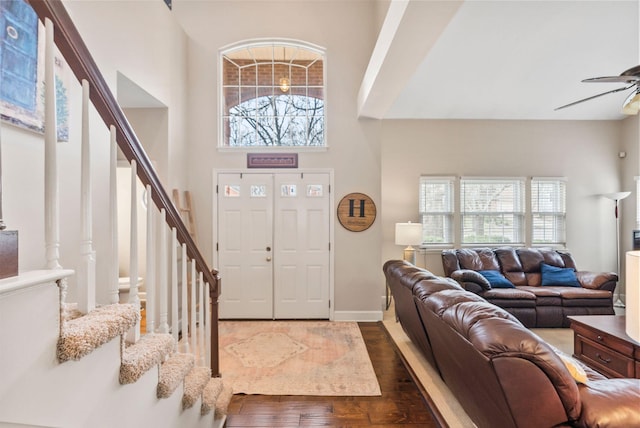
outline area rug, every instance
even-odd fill
[[[380,396],[381,392],[360,331],[356,323],[350,322],[306,321],[221,321],[219,325],[220,367],[222,376],[233,388],[234,393],[270,395],[362,396]]]

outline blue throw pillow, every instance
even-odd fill
[[[541,286],[562,286],[581,287],[580,283],[579,283],[574,269],[570,268],[562,268],[546,264],[547,263],[541,263]]]
[[[499,271],[495,270],[481,270],[477,272],[488,280],[492,288],[516,288],[504,275],[502,275]]]

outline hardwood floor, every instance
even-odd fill
[[[234,395],[229,407],[225,427],[282,427],[315,426],[346,427],[414,427],[431,428],[440,427],[426,403],[421,391],[413,381],[392,341],[381,323],[359,323],[360,328],[381,388],[382,395],[377,397],[340,397],[292,396]]]

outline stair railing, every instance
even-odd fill
[[[161,212],[161,220],[172,231],[171,245],[174,249],[180,245],[182,253],[183,302],[187,303],[185,276],[191,262],[192,295],[189,304],[192,308],[190,316],[183,312],[182,325],[178,325],[177,302],[177,257],[172,257],[172,285],[175,289],[172,306],[172,332],[177,336],[180,327],[184,337],[189,331],[193,347],[196,340],[201,344],[209,342],[207,353],[213,377],[219,375],[218,349],[218,298],[220,294],[220,278],[217,271],[209,268],[168,194],[162,185],[147,155],[103,77],[61,1],[57,0],[27,0],[53,37],[55,44],[79,82],[83,84],[83,94],[88,97],[105,124],[110,129],[112,143],[111,160],[113,164],[116,144],[131,164],[135,175],[145,186],[149,198]],[[50,198],[50,204],[45,201],[46,223],[58,223],[57,174],[55,160],[50,163],[46,159],[55,159],[55,127],[45,125],[45,180],[50,188],[45,189],[45,199]],[[47,265],[50,269],[60,268],[58,261],[59,233],[57,228],[45,225]],[[160,296],[160,317],[157,321],[152,317],[147,329],[157,328],[162,332],[166,332],[167,313],[163,314],[162,299],[168,296],[162,289],[164,269],[160,269],[160,287],[156,291]],[[88,270],[81,269],[82,276],[91,280],[91,263],[94,263],[90,232],[83,234],[83,258]],[[209,323],[203,317],[204,307],[199,312],[199,334],[195,334],[195,307],[197,294],[202,306],[207,299]],[[166,231],[160,233],[160,252],[167,248]],[[155,221],[152,213],[148,213],[151,225],[146,227],[152,228]],[[55,113],[53,117],[45,118],[45,123],[55,123]],[[90,225],[85,224],[83,215],[83,230],[89,231]],[[129,282],[134,285],[138,279],[132,277]],[[211,340],[204,340],[204,329]],[[45,117],[48,111],[56,110],[45,107]],[[155,238],[148,236],[148,245]],[[84,290],[90,297],[93,290]],[[113,210],[109,216],[114,222]],[[53,89],[53,83],[45,86]],[[147,271],[153,277],[152,268]],[[89,176],[88,172],[83,172],[83,176]],[[148,260],[154,255],[147,254]],[[117,258],[112,262],[117,264]],[[47,154],[48,150],[54,154]]]

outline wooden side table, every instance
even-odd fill
[[[612,315],[593,315],[591,316],[569,316],[570,327],[574,332],[574,356],[592,368],[611,378],[640,378],[640,344],[628,336],[625,331],[625,317]]]

